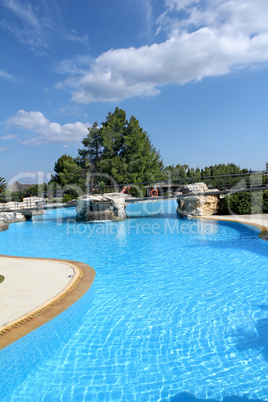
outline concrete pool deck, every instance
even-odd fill
[[[89,289],[93,282],[95,275],[95,271],[90,266],[76,261],[45,259],[16,257],[0,256],[0,274],[4,276],[4,280],[0,285],[0,350],[55,317],[73,304]]]

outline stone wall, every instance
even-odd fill
[[[126,200],[129,196],[127,194],[117,193],[109,193],[102,196],[98,195],[92,195],[78,199],[76,208],[77,218],[79,220],[91,221],[102,220],[120,220],[126,218]]]
[[[219,204],[220,200],[218,195],[206,195],[206,192],[212,192],[207,187],[205,183],[195,183],[193,184],[184,186],[182,190],[182,194],[178,195],[177,202],[178,202],[177,213],[181,216],[205,216],[212,215],[217,213],[219,209]],[[191,193],[198,193],[201,195],[191,195]],[[187,196],[184,195],[187,194]]]

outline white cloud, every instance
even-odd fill
[[[166,22],[170,29],[174,29],[175,26],[180,29],[196,29],[204,27],[210,27],[222,34],[227,34],[231,36],[235,34],[240,35],[245,35],[249,37],[252,34],[259,34],[267,31],[268,3],[266,0],[256,0],[253,2],[250,0],[204,0],[201,2],[198,0],[166,0],[168,11],[163,14],[160,18],[160,25]],[[178,19],[174,10],[181,11],[183,8],[184,16]]]
[[[25,45],[37,54],[42,55],[44,54],[44,50],[48,48],[46,39],[45,30],[51,27],[48,18],[43,15],[40,19],[33,10],[31,4],[27,3],[22,4],[22,2],[18,0],[3,0],[3,5],[9,9],[13,14],[16,18],[16,22],[3,20],[0,21],[0,27],[5,30],[11,32],[19,43]]]
[[[5,21],[1,21],[0,23],[0,27],[6,30],[7,30],[13,34],[18,42],[18,43],[22,44],[26,46],[37,55],[44,55],[45,51],[48,47],[48,46],[45,40],[45,36],[35,32],[33,29],[26,27],[21,28],[15,24],[9,23]]]
[[[6,79],[12,81],[16,80],[14,79],[16,78],[12,75],[2,70],[0,70],[0,78]]]
[[[72,29],[70,34],[67,35],[67,39],[74,42],[79,42],[85,45],[89,45],[89,40],[88,35],[84,34],[85,35],[81,35],[74,29]]]
[[[51,0],[32,2],[21,0],[0,0],[0,3],[9,10],[6,17],[0,19],[0,28],[1,28],[12,33],[18,42],[26,46],[37,55],[46,55],[50,47],[54,46],[55,37],[59,37],[65,41],[69,41],[88,46],[89,44],[89,37],[85,34],[81,34],[74,29],[67,32],[65,28],[62,13],[62,8],[60,2]]]
[[[55,122],[50,122],[41,112],[37,111],[33,111],[27,112],[21,109],[16,115],[6,120],[7,124],[16,126],[25,129],[34,133],[36,135],[32,139],[20,142],[29,145],[31,144],[35,145],[39,145],[43,143],[50,143],[63,142],[80,141],[88,134],[88,130],[89,124],[78,122],[61,125]]]
[[[87,103],[98,101],[117,101],[135,96],[153,96],[159,93],[161,87],[169,83],[184,84],[188,82],[201,80],[205,77],[210,77],[224,75],[239,69],[249,67],[268,62],[268,0],[238,0],[234,1],[218,0],[205,0],[201,2],[197,0],[166,0],[166,12],[158,19],[159,28],[166,31],[168,36],[165,41],[148,46],[144,46],[139,48],[113,49],[102,54],[92,62],[87,72],[82,71],[85,67],[56,86],[62,89],[71,88],[73,101]],[[73,64],[72,71],[76,70]]]
[[[26,46],[37,55],[46,55],[46,53],[50,43],[54,41],[55,35],[59,35],[62,34],[60,25],[61,19],[61,13],[56,1],[36,2],[27,2],[20,0],[2,0],[2,4],[11,12],[6,14],[5,19],[0,19],[0,27],[3,29],[12,33],[18,42]]]
[[[77,55],[72,58],[63,60],[55,69],[55,72],[59,74],[66,74],[75,75],[84,74],[90,66],[90,63],[94,61],[93,60],[92,57],[83,55]]]
[[[0,140],[12,140],[17,138],[17,136],[15,135],[10,134],[8,135],[7,135],[0,137]]]
[[[4,152],[5,151],[9,149],[5,147],[4,147],[0,147],[0,152]]]
[[[176,10],[182,10],[187,8],[187,7],[195,5],[201,1],[199,0],[166,0],[165,2],[167,9],[166,13],[175,9]],[[218,0],[214,0],[216,1]]]
[[[33,27],[36,30],[40,30],[40,24],[38,19],[35,14],[34,14],[32,9],[31,4],[28,4],[24,3],[23,5],[17,0],[3,0],[3,4],[8,8],[22,20]]]
[[[138,6],[140,9],[141,16],[142,16],[144,20],[144,24],[146,28],[146,35],[149,40],[150,40],[153,32],[154,21],[153,14],[153,7],[152,0],[140,0],[140,4],[138,4]]]

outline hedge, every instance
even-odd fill
[[[268,190],[264,191],[244,192],[240,192],[230,195],[224,199],[224,204],[222,210],[223,213],[247,214],[268,213]]]

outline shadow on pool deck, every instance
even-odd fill
[[[213,399],[199,399],[197,398],[193,395],[187,392],[183,392],[176,395],[170,399],[170,402],[219,402],[219,400]],[[245,396],[246,397],[233,396],[230,396],[223,398],[222,402],[267,402],[267,400],[253,399],[249,399]]]

